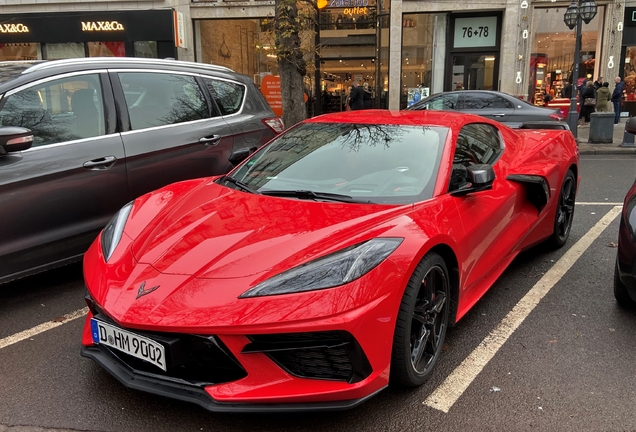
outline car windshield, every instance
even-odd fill
[[[307,199],[396,204],[413,203],[431,198],[448,129],[444,127],[335,123],[304,123],[279,136],[263,149],[254,155],[231,176],[253,191],[265,194]]]
[[[26,61],[22,62],[18,61],[9,61],[7,62],[0,62],[0,84],[7,82],[15,78],[21,74],[25,70],[35,64],[31,61]]]

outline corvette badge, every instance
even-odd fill
[[[154,291],[159,288],[159,285],[153,287],[146,290],[144,288],[146,284],[145,280],[141,285],[138,291],[136,298],[137,299]]]

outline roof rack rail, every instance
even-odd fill
[[[156,59],[129,57],[92,57],[88,58],[81,58],[65,59],[46,61],[36,64],[21,73],[26,74],[55,67],[62,65],[87,64],[101,63],[105,62],[114,63],[127,63],[155,65],[163,65],[168,64],[196,68],[229,72],[234,72],[232,69],[221,66],[202,63],[162,59]]]

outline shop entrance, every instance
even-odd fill
[[[489,52],[487,53],[460,53],[452,55],[451,82],[452,87],[451,90],[458,90],[462,89],[471,90],[497,90],[498,62],[498,52]]]
[[[321,61],[320,70],[322,76],[320,84],[321,94],[322,113],[332,113],[346,110],[346,99],[349,92],[352,81],[357,80],[360,84],[366,88],[371,98],[371,106],[376,106],[376,70],[374,58],[351,58],[347,59],[330,60],[326,59]]]

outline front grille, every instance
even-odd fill
[[[181,381],[191,385],[203,386],[228,382],[243,378],[248,375],[236,359],[220,340],[214,336],[145,332],[146,331],[131,330],[137,334],[149,338],[163,345],[166,349],[166,372],[149,363],[118,350],[103,345],[99,348],[107,350],[130,368],[139,373],[150,374],[172,380]],[[101,313],[95,317],[112,325],[117,325]]]
[[[358,343],[349,333],[341,331],[299,333],[266,335],[253,335],[249,337],[252,342],[243,349],[243,353],[249,353],[260,352],[265,353],[290,374],[300,377],[306,378],[345,381],[351,383],[357,382],[367,377],[372,370],[367,358]]]

